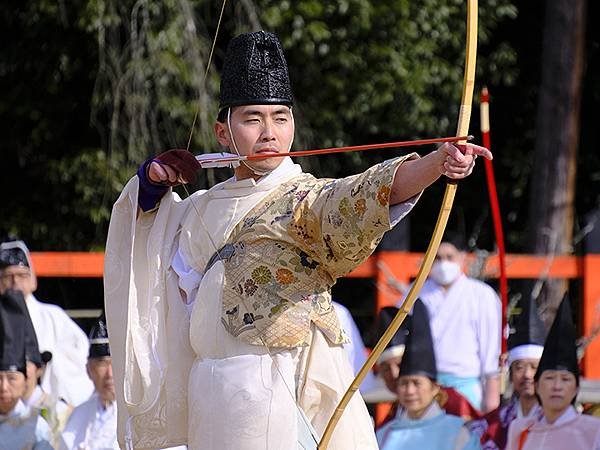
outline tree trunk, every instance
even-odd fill
[[[586,0],[547,0],[546,5],[542,59],[542,81],[539,93],[536,124],[536,141],[531,184],[529,229],[527,245],[529,252],[548,255],[570,253],[573,232],[575,185],[579,136],[581,92],[584,67],[584,34],[586,22]],[[566,287],[565,280],[549,280],[544,284],[539,300],[546,308],[545,320],[550,323]]]

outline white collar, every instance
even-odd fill
[[[249,178],[237,181],[235,176],[223,182],[216,185],[208,191],[209,195],[217,198],[241,196],[246,195],[260,191],[266,191],[270,190],[293,177],[302,173],[302,169],[300,165],[293,163],[290,157],[285,157],[279,166],[268,174],[262,177],[257,181],[253,178]]]
[[[558,426],[571,420],[577,417],[578,414],[572,405],[571,405],[556,419],[554,423],[550,424],[547,420],[545,416],[539,421],[543,424],[553,426]]]
[[[22,416],[26,414],[29,409],[23,402],[20,398],[16,404],[14,408],[7,414],[0,414],[0,422],[10,418],[17,418]]]
[[[442,413],[442,410],[439,405],[438,402],[434,400],[431,404],[426,410],[424,414],[418,419],[413,419],[408,416],[406,409],[402,408],[399,410],[400,418],[401,420],[414,421],[430,419],[436,417]]]
[[[44,392],[43,391],[39,385],[36,385],[36,386],[30,397],[27,399],[22,399],[25,405],[29,407],[36,405],[40,400],[43,396]]]
[[[93,395],[95,395],[97,408],[96,409],[97,413],[102,416],[103,415],[107,413],[112,411],[116,405],[116,401],[114,401],[109,404],[105,406],[104,405],[98,393],[95,391]]]
[[[516,399],[517,403],[517,418],[521,419],[522,418],[532,418],[536,417],[537,412],[542,408],[539,404],[535,404],[530,410],[528,415],[524,415],[522,408],[522,406],[518,398]]]

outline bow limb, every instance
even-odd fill
[[[326,450],[336,426],[352,397],[385,348],[396,333],[411,309],[430,271],[445,230],[452,207],[457,187],[456,182],[448,181],[434,231],[417,276],[408,294],[390,325],[373,349],[367,360],[358,373],[339,403],[326,427],[318,447],[319,450]],[[462,95],[457,128],[457,136],[463,136],[467,134],[470,120],[472,105],[476,62],[477,40],[477,27],[478,4],[477,0],[467,0],[467,18],[466,41],[465,63]]]

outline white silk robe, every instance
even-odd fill
[[[190,258],[207,261],[224,242],[237,223],[274,188],[300,173],[300,168],[286,159],[277,170],[256,183],[252,180],[229,180],[206,192],[197,192],[182,202],[176,194],[165,194],[157,210],[137,215],[138,180],[134,177],[128,184],[113,208],[105,259],[105,297],[119,411],[118,434],[120,442],[137,449],[150,449],[187,443],[190,450],[217,450],[292,449],[298,446],[297,409],[298,405],[320,435],[339,400],[352,380],[352,369],[341,345],[330,345],[320,330],[312,327],[310,346],[275,350],[245,343],[229,334],[221,323],[224,265],[219,260],[204,274],[190,267]],[[329,449],[377,449],[371,421],[361,397],[355,395],[335,432]],[[180,234],[194,231],[180,228],[189,214],[200,215],[196,225],[206,239],[202,254],[190,254],[178,245]],[[412,203],[404,208],[403,216],[412,207]]]
[[[30,295],[26,299],[26,304],[34,327],[41,352],[49,350],[52,354],[52,359],[46,367],[42,381],[42,387],[45,392],[73,406],[78,406],[89,398],[93,391],[93,385],[87,374],[86,367],[89,345],[88,339],[83,331],[59,306],[38,301],[34,296]]]

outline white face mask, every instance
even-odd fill
[[[430,276],[434,281],[443,286],[446,286],[450,284],[458,278],[462,272],[461,266],[458,263],[449,261],[435,261],[430,272]]]

